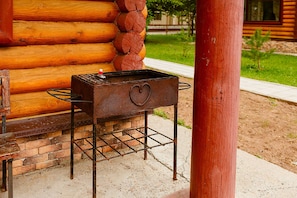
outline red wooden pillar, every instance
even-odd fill
[[[240,63],[243,19],[243,0],[197,0],[196,41],[195,77],[194,82],[194,99],[192,151],[190,194],[190,198],[230,198],[235,197],[236,150],[238,120],[239,100]]]
[[[12,0],[0,0],[0,44],[6,44],[11,42],[12,41],[13,27],[13,4]]]

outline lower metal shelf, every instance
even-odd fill
[[[89,158],[93,161],[93,149],[97,150],[96,151],[96,162],[113,159],[113,158],[120,157],[133,153],[137,153],[138,151],[142,151],[169,144],[174,143],[173,139],[149,127],[145,131],[145,127],[141,127],[137,128],[133,128],[122,130],[115,131],[98,135],[97,134],[96,141],[96,148],[93,147],[93,136],[74,140],[74,144]],[[113,152],[106,152],[111,151]]]
[[[96,194],[97,182],[96,172],[97,162],[111,159],[140,151],[143,151],[145,161],[147,158],[147,153],[148,149],[149,149],[173,143],[173,180],[177,180],[177,104],[174,104],[174,115],[173,138],[165,135],[149,127],[148,126],[148,112],[146,109],[144,112],[144,123],[143,127],[120,130],[102,134],[97,134],[96,124],[97,126],[99,120],[93,119],[93,127],[92,136],[86,138],[78,139],[74,139],[74,131],[75,127],[74,122],[74,105],[72,102],[71,107],[71,126],[70,169],[70,178],[73,179],[74,171],[74,146],[78,147],[78,149],[82,150],[85,155],[92,160],[93,172],[93,198],[96,198]],[[106,152],[108,151],[114,151],[112,152]]]

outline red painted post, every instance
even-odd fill
[[[239,102],[239,91],[240,69],[241,49],[243,18],[243,0],[197,0],[196,41],[195,77],[194,82],[194,99],[192,151],[190,194],[190,198],[230,198],[235,197],[236,152]]]
[[[13,38],[12,39],[13,29],[13,4],[12,0],[0,0],[0,44],[6,44],[11,42]]]

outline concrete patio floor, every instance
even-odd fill
[[[143,160],[143,152],[133,154],[107,161],[97,163],[97,197],[108,198],[140,198],[187,197],[190,178],[191,137],[191,130],[180,126],[178,128],[178,157],[177,161],[178,171],[178,180],[172,181],[172,165],[173,149],[172,144],[152,149],[147,160]],[[69,176],[69,167],[68,163],[61,166],[14,177],[14,197],[19,198],[73,198],[92,197],[92,164],[90,160],[85,159],[75,163],[74,168],[74,178],[72,181]],[[297,175],[270,163],[249,154],[238,149],[237,156],[236,198],[258,198],[288,197],[292,198],[297,197]],[[156,116],[149,116],[149,126],[169,136],[173,136],[173,122]],[[7,197],[7,192],[0,193],[1,198]]]

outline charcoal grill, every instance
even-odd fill
[[[176,166],[177,144],[177,114],[178,92],[179,84],[178,77],[171,75],[151,70],[135,70],[131,71],[111,72],[104,73],[104,78],[100,78],[99,74],[91,74],[73,75],[71,82],[71,91],[70,98],[64,98],[69,90],[50,90],[58,92],[58,94],[51,94],[56,97],[71,102],[71,142],[70,177],[73,178],[74,152],[74,145],[81,149],[93,162],[93,197],[96,198],[96,162],[107,160],[117,157],[140,151],[144,151],[144,159],[147,159],[147,150],[156,147],[172,143],[174,148],[173,155],[173,179],[176,180]],[[173,138],[167,136],[148,126],[148,113],[155,108],[163,106],[171,106],[174,105],[174,117]],[[144,127],[134,128],[116,131],[113,131],[98,135],[96,127],[97,123],[113,120],[123,116],[134,115],[138,113],[144,113]],[[89,115],[93,121],[93,132],[91,137],[80,139],[74,139],[74,122],[75,106]],[[113,136],[120,144],[125,145],[127,149],[118,150],[105,139],[106,136]],[[106,145],[113,150],[112,155],[101,152]],[[80,146],[82,139],[89,144],[89,149],[85,149]],[[143,146],[132,147],[129,142],[134,141]],[[103,142],[103,144],[97,145],[97,141]]]

